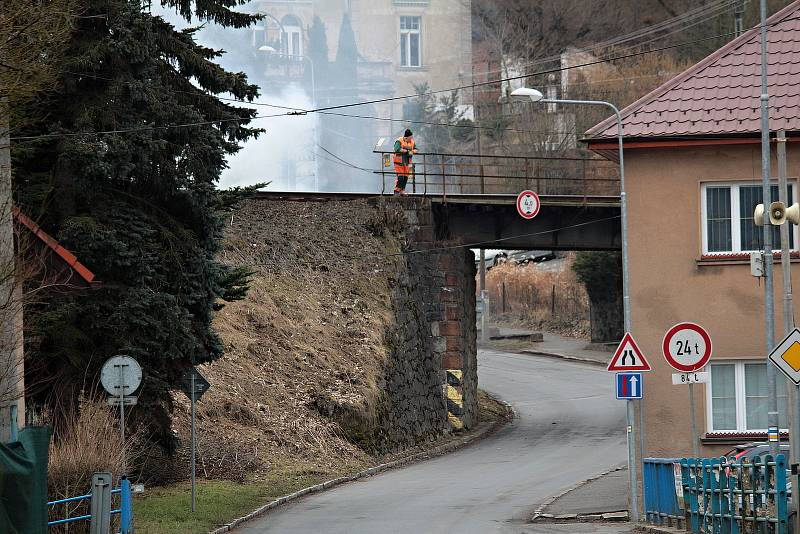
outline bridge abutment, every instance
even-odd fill
[[[431,200],[419,198],[400,198],[389,201],[399,203],[404,212],[407,225],[406,232],[409,242],[408,261],[411,273],[418,277],[423,288],[425,316],[430,328],[431,348],[430,357],[438,362],[439,374],[447,408],[447,417],[451,427],[457,430],[474,426],[478,422],[477,403],[477,338],[475,308],[475,281],[476,271],[473,252],[452,242],[437,241]]]

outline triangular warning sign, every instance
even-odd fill
[[[614,355],[608,365],[607,370],[616,372],[631,371],[650,371],[651,367],[644,356],[630,333],[626,332]]]

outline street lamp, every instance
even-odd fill
[[[613,111],[617,122],[617,130],[620,172],[621,225],[622,239],[623,302],[624,327],[627,332],[631,332],[631,317],[629,291],[629,280],[627,210],[624,167],[623,132],[623,122],[618,108],[607,101],[559,99],[545,99],[543,93],[533,88],[522,87],[515,90],[511,93],[511,97],[522,98],[528,97],[534,103],[586,105],[596,105],[608,107]],[[627,401],[627,407],[628,443],[629,469],[631,492],[631,521],[638,521],[638,497],[636,489],[637,481],[634,437],[631,430],[634,424],[633,401]],[[642,427],[639,432],[643,432]]]

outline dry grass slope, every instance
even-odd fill
[[[387,350],[383,338],[391,318],[389,280],[398,260],[384,256],[400,247],[381,221],[359,201],[344,207],[339,203],[275,203],[251,201],[236,213],[228,230],[222,260],[232,265],[249,265],[255,272],[247,300],[227,305],[218,315],[214,325],[226,344],[226,357],[201,369],[213,386],[198,404],[199,472],[203,476],[240,480],[265,474],[265,470],[296,467],[298,474],[326,473],[369,464],[369,454],[353,442],[363,439],[366,445],[380,399]],[[174,425],[183,443],[187,443],[189,400],[176,392],[178,407]]]

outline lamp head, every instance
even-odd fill
[[[515,89],[511,94],[512,97],[521,98],[529,97],[532,102],[538,102],[544,98],[544,95],[539,91],[535,89],[524,87]]]
[[[271,53],[275,53],[276,49],[268,45],[263,45],[258,48],[259,51]]]

